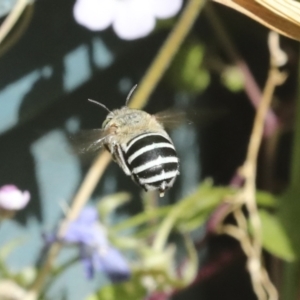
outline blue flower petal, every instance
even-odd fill
[[[84,268],[87,279],[92,279],[97,271],[101,271],[107,275],[113,282],[117,282],[127,280],[130,276],[130,270],[128,264],[119,251],[112,247],[109,243],[103,227],[97,221],[98,215],[96,210],[92,207],[88,207],[83,209],[78,218],[69,224],[63,240],[65,242],[79,245],[80,255]],[[45,236],[46,244],[49,244],[58,239],[54,236],[51,235]]]
[[[90,244],[92,241],[93,243],[94,235],[91,231],[91,227],[84,224],[76,223],[78,222],[74,222],[70,224],[69,225],[67,231],[64,237],[64,241],[71,243],[79,243]]]
[[[87,279],[92,279],[97,271],[101,269],[101,266],[98,264],[100,263],[98,257],[97,258],[98,254],[97,251],[94,250],[96,249],[82,244],[80,247],[80,253],[81,261],[82,261],[85,273]]]
[[[92,207],[85,207],[81,212],[77,219],[69,224],[67,231],[64,237],[64,241],[71,243],[81,243],[86,244],[91,246],[96,245],[104,245],[108,244],[107,239],[105,233],[102,229],[97,222],[98,214],[96,210]]]
[[[128,265],[126,261],[119,251],[112,247],[105,247],[99,250],[99,249],[92,248],[85,245],[80,246],[80,253],[85,272],[87,278],[90,279],[94,277],[96,271],[102,272],[110,278],[112,282],[118,282],[130,279],[129,278],[131,273]]]
[[[94,207],[88,206],[89,207],[85,207],[80,213],[77,219],[76,220],[77,223],[83,223],[88,225],[89,224],[93,224],[98,219],[98,215],[97,211]]]
[[[101,227],[96,223],[89,225],[84,224],[75,222],[74,222],[69,225],[69,226],[67,231],[64,237],[64,241],[70,243],[82,243],[91,246],[103,246],[108,245],[107,237]]]
[[[92,279],[94,277],[96,269],[95,268],[92,257],[90,256],[86,256],[88,257],[82,257],[81,261],[82,261],[85,273],[87,279]]]
[[[100,263],[101,268],[106,274],[113,282],[118,282],[126,280],[130,279],[129,278],[131,273],[127,262],[122,255],[118,250],[112,247],[109,247],[105,253],[102,253],[98,254],[98,258]]]

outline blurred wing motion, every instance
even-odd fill
[[[171,109],[164,111],[158,113],[154,115],[157,121],[164,126],[165,129],[173,129],[181,125],[186,124],[194,124],[200,126],[206,125],[227,114],[229,112],[224,109],[197,108],[190,110],[181,110]]]
[[[154,115],[157,121],[165,127],[163,128],[169,129],[173,129],[183,124],[187,124],[192,123],[188,118],[188,114],[184,111],[182,110],[170,109],[168,110],[162,111]]]
[[[106,136],[107,138],[110,134],[111,133],[107,131],[102,129],[95,129],[91,130],[87,130],[81,131],[75,135],[70,137],[71,142],[74,149],[76,153],[80,154],[91,153],[98,151],[103,147]]]

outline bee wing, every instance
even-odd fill
[[[195,124],[199,126],[203,126],[208,124],[222,117],[228,113],[226,110],[222,109],[217,110],[208,108],[194,108],[196,109],[185,110],[171,109],[160,112],[154,115],[154,116],[159,123],[163,125],[165,129],[173,129],[183,124]]]
[[[71,142],[74,149],[76,153],[81,154],[90,153],[98,151],[103,147],[106,138],[110,135],[111,135],[111,131],[107,130],[99,129],[95,129],[91,130],[87,130],[81,131],[75,135],[70,137]]]
[[[181,110],[171,109],[169,109],[155,114],[154,116],[158,122],[164,126],[164,128],[169,129],[173,129],[185,123],[192,123],[188,118],[186,112]]]

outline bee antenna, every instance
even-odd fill
[[[127,106],[130,99],[133,93],[137,87],[137,83],[136,85],[134,85],[132,89],[130,91],[126,99],[125,107],[126,106]]]
[[[110,113],[112,113],[112,111],[108,109],[105,105],[101,103],[91,99],[88,99],[88,101],[98,105],[105,109],[106,110]]]

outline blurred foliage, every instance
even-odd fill
[[[272,214],[264,210],[260,210],[259,215],[262,223],[262,227],[263,247],[275,256],[276,256],[287,261],[292,261],[296,259],[296,254],[292,246],[289,236],[286,231],[282,225],[278,215]]]
[[[291,245],[291,247],[297,258],[300,258],[300,241],[298,227],[299,229],[299,220],[300,212],[299,197],[300,191],[290,188],[280,197],[280,201],[279,212],[278,216],[281,223],[289,237]]]
[[[7,261],[12,252],[16,249],[20,247],[25,243],[24,238],[17,238],[19,239],[14,239],[8,242],[1,248],[0,255],[0,279],[8,279],[22,287],[27,288],[31,285],[36,275],[36,268],[32,266],[29,266],[20,270],[14,272],[12,271],[7,263]]]
[[[198,267],[197,250],[190,234],[205,224],[217,207],[227,199],[234,196],[239,189],[234,188],[214,186],[211,180],[206,180],[192,194],[171,205],[159,207],[153,206],[131,217],[115,223],[111,215],[130,200],[130,195],[126,193],[116,193],[100,199],[97,205],[101,222],[108,234],[109,239],[112,244],[126,253],[131,267],[132,275],[129,281],[122,283],[109,284],[99,289],[96,293],[89,296],[87,300],[99,299],[110,300],[122,298],[127,299],[141,299],[154,291],[179,290],[189,285],[195,277]],[[291,242],[277,216],[267,211],[271,209],[276,209],[278,203],[271,194],[258,190],[257,197],[258,206],[266,208],[260,210],[263,232],[263,245],[265,249],[277,257],[290,261],[295,259],[296,255],[291,246]],[[21,246],[22,240],[13,240],[0,250],[0,264],[1,278],[9,279],[25,288],[29,286],[35,276],[36,270],[32,268],[28,268],[17,273],[11,273],[7,267],[5,261],[10,253],[17,247]],[[46,292],[55,281],[62,273],[80,258],[74,257],[55,267],[42,294],[42,299],[47,299]],[[169,238],[175,233],[180,235],[182,242],[174,244]],[[185,254],[178,262],[177,251]],[[144,195],[145,207],[149,207],[147,196]]]
[[[207,69],[203,65],[203,60],[205,56],[205,45],[199,41],[193,38],[189,38],[183,46],[178,52],[171,66],[167,72],[166,76],[167,80],[175,89],[185,91],[189,93],[196,94],[203,92],[208,86],[210,82],[210,75]]]
[[[231,67],[226,67],[224,71],[222,72],[221,77],[222,84],[228,88],[231,92],[238,92],[244,89],[244,76],[240,69],[236,66],[229,66]]]

